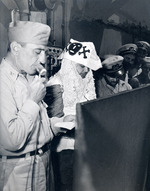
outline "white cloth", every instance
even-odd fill
[[[93,43],[94,42],[81,42],[71,39],[68,45],[64,50],[62,53],[59,57],[61,59],[67,59],[74,62],[79,63],[91,69],[96,71],[97,70],[102,67],[101,61],[99,57],[96,52],[95,47]]]
[[[52,84],[56,84],[60,83],[63,89],[63,94],[64,114],[66,115],[76,115],[76,104],[82,102],[94,99],[96,99],[95,87],[93,75],[92,71],[90,70],[84,79],[79,75],[76,69],[76,63],[67,59],[63,59],[62,62],[61,68],[58,73],[57,73],[52,77],[50,79],[48,83],[49,85]],[[74,138],[71,138],[64,135],[61,139],[59,144],[57,148],[57,152],[59,152],[66,149],[74,149],[74,145],[75,141]]]

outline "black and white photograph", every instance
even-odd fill
[[[0,0],[0,191],[150,191],[150,0]]]

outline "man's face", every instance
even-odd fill
[[[124,62],[129,64],[132,65],[134,64],[135,60],[135,55],[131,54],[127,54],[125,55],[124,56]]]
[[[21,70],[25,71],[27,74],[32,75],[36,74],[36,72],[41,70],[43,68],[42,64],[43,66],[46,62],[47,58],[45,52],[45,46],[41,45],[29,44],[29,43],[24,45],[19,49],[19,53],[17,57],[17,61],[19,65]]]
[[[88,72],[89,72],[89,68],[81,64],[77,64],[76,67],[77,71],[82,78],[85,78]]]
[[[115,77],[110,77],[109,75],[105,75],[105,79],[108,84],[113,87],[115,87],[119,82],[119,78]]]

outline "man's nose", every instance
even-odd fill
[[[40,63],[45,64],[47,60],[46,54],[45,51],[41,51],[40,56],[39,54],[39,59]]]

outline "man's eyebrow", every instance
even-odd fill
[[[40,50],[43,51],[41,50],[46,51],[46,48],[35,48],[35,50]]]

